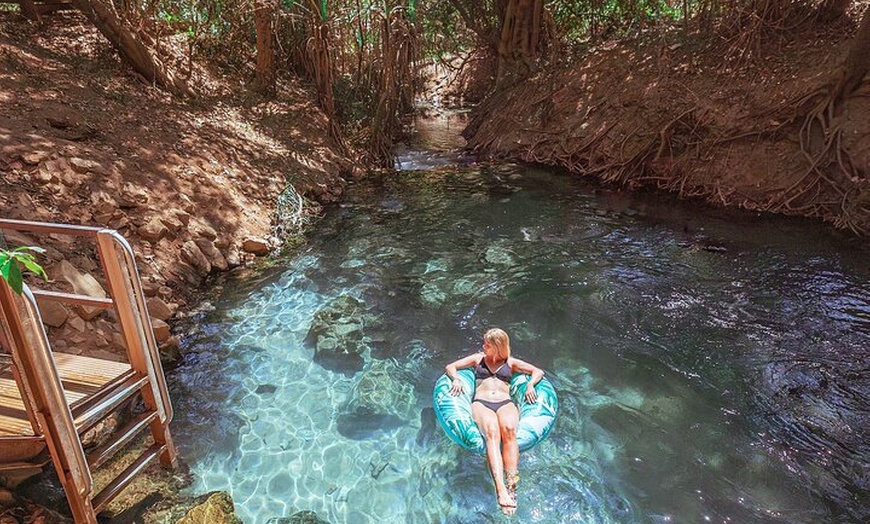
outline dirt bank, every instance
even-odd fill
[[[244,85],[218,71],[195,65],[190,82],[199,94],[194,100],[178,100],[146,84],[122,63],[107,41],[75,11],[45,17],[43,25],[32,24],[13,12],[0,11],[0,217],[110,227],[122,232],[134,249],[163,356],[170,359],[178,352],[169,324],[210,276],[242,264],[280,245],[272,227],[278,199],[289,183],[311,201],[309,210],[340,198],[352,167],[327,135],[327,119],[317,107],[314,94],[297,82],[284,81],[276,98],[269,101],[250,93]],[[55,350],[118,360],[125,354],[111,313],[86,314],[57,304],[42,311]],[[39,260],[46,266],[50,282],[29,281],[40,287],[72,292],[71,283],[90,274],[105,288],[93,247],[70,237],[5,234],[7,245],[38,245],[49,249]],[[0,488],[0,514],[5,520],[59,522],[66,520],[44,509],[18,504],[10,493]],[[156,487],[139,493],[134,486],[111,507],[136,503]],[[155,481],[170,496],[180,482],[159,480],[170,474],[158,474]],[[44,490],[28,500],[42,501],[48,491]]]
[[[477,109],[465,134],[471,148],[482,154],[553,165],[630,188],[646,186],[704,199],[715,204],[771,212],[818,217],[839,227],[870,234],[870,110],[866,85],[846,102],[845,110],[839,119],[840,162],[852,169],[851,176],[843,176],[835,158],[830,164],[834,177],[818,176],[799,136],[804,127],[806,110],[822,96],[803,97],[824,88],[847,53],[851,26],[793,31],[786,39],[770,42],[754,60],[728,64],[724,57],[727,50],[712,48],[707,38],[687,37],[681,32],[659,35],[647,42],[636,40],[608,43],[540,73],[529,81],[492,95]]]
[[[210,274],[244,263],[257,251],[276,247],[278,240],[269,236],[277,198],[290,180],[297,191],[318,202],[333,202],[341,195],[350,165],[326,135],[327,120],[315,105],[313,94],[295,83],[284,83],[276,100],[264,100],[218,71],[195,67],[190,81],[200,95],[193,100],[179,100],[141,82],[119,59],[103,37],[74,11],[44,18],[44,26],[31,23],[12,12],[0,13],[0,217],[103,226],[118,229],[133,245],[148,295],[175,312]],[[94,273],[98,268],[94,260],[66,239],[12,236],[8,244],[30,243],[52,248],[44,260],[53,286],[66,286],[60,264],[65,257],[80,273]],[[71,326],[63,320],[72,316],[61,311],[55,321],[58,340],[77,340],[99,328],[91,320]],[[112,339],[95,345],[112,353]]]

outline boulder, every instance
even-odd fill
[[[24,163],[24,164],[33,166],[37,165],[44,160],[48,158],[48,153],[44,151],[32,151],[34,152],[25,153],[19,156]]]
[[[15,497],[11,492],[4,488],[0,488],[0,506],[4,507],[10,505],[15,502]]]
[[[171,236],[177,236],[182,229],[185,228],[185,224],[179,219],[177,215],[171,215],[169,216],[164,216],[160,217],[160,220],[166,227],[168,231]]]
[[[20,246],[32,246],[37,245],[33,239],[21,232],[13,230],[4,230],[3,234],[7,243],[11,246],[17,247]]]
[[[177,362],[181,357],[180,346],[180,342],[177,337],[172,336],[158,347],[161,361],[164,364]]]
[[[242,522],[235,513],[233,502],[229,494],[225,492],[215,492],[210,494],[199,504],[191,509],[185,516],[178,520],[175,524],[242,524]]]
[[[364,337],[364,326],[375,318],[366,312],[365,305],[361,300],[349,295],[340,295],[316,313],[306,338],[306,342],[315,348],[314,361],[325,368],[351,375],[362,369],[364,362],[362,355],[367,346]]]
[[[69,165],[64,159],[58,159],[56,160],[47,160],[41,163],[33,174],[34,179],[41,183],[57,182],[61,177],[65,177],[65,173],[70,170]]]
[[[230,250],[226,256],[228,267],[236,267],[241,265],[241,259],[238,252],[234,250]]]
[[[217,233],[211,226],[207,224],[201,224],[196,227],[195,231],[198,236],[205,238],[213,242],[217,237]]]
[[[362,371],[362,377],[353,390],[351,398],[341,409],[337,421],[337,431],[347,438],[358,440],[368,440],[379,434],[393,431],[404,425],[406,420],[412,420],[417,410],[413,381],[393,360],[373,360],[370,365]]]
[[[151,320],[154,336],[157,343],[160,344],[165,342],[169,340],[171,336],[170,326],[165,322],[159,319],[155,318],[151,318]]]
[[[125,216],[121,216],[117,217],[110,219],[107,225],[110,229],[120,230],[128,226],[130,223],[129,219]]]
[[[158,242],[162,238],[167,235],[168,231],[167,227],[163,223],[158,217],[153,217],[138,229],[138,233],[140,237],[147,241],[154,243]]]
[[[182,245],[181,252],[182,259],[187,262],[196,269],[199,274],[203,276],[207,275],[211,272],[212,266],[209,260],[199,247],[195,241],[187,241]]]
[[[109,334],[110,341],[113,346],[127,350],[127,342],[124,336],[121,332],[117,331],[118,332],[113,332]]]
[[[146,303],[148,311],[151,317],[164,321],[168,320],[174,313],[170,307],[160,298],[156,296],[147,299]]]
[[[144,188],[131,184],[126,184],[122,190],[118,199],[118,205],[123,208],[135,208],[147,204],[149,197],[148,193]]]
[[[174,215],[173,213],[174,218],[178,219],[186,228],[190,222],[191,216],[190,214],[182,210],[175,210]]]
[[[161,286],[161,283],[147,280],[142,280],[141,284],[143,292],[146,297],[153,297],[157,295],[159,290]]]
[[[242,244],[242,250],[247,253],[251,253],[255,255],[260,256],[269,254],[270,249],[267,241],[261,238],[249,237],[244,240]]]
[[[330,524],[329,522],[321,519],[317,516],[316,512],[308,510],[295,513],[289,517],[271,517],[265,524]]]
[[[77,157],[71,157],[68,161],[73,171],[80,174],[86,174],[89,172],[95,172],[103,174],[106,172],[98,162],[92,160],[84,159]]]
[[[97,280],[90,274],[81,272],[67,260],[62,260],[58,265],[58,271],[65,280],[71,284],[75,293],[92,297],[101,298],[106,298],[108,295]],[[79,316],[85,320],[92,320],[101,314],[102,309],[100,308],[76,305],[72,308]]]
[[[37,302],[42,320],[45,325],[57,328],[61,327],[67,320],[69,316],[68,310],[61,304],[53,300],[38,298]]]
[[[110,215],[118,208],[117,204],[114,198],[105,191],[96,191],[91,194],[90,199],[93,205],[93,210],[94,214],[101,215],[109,214]]]
[[[227,260],[211,240],[204,237],[195,240],[196,245],[209,261],[212,267],[220,271],[226,271],[229,266]]]
[[[68,319],[68,325],[74,329],[79,332],[84,332],[86,328],[86,324],[84,320],[80,317],[76,315]]]

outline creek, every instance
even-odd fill
[[[521,456],[518,516],[512,522],[638,522],[803,523],[866,522],[870,517],[870,355],[870,250],[866,242],[811,221],[720,210],[659,195],[628,194],[546,169],[509,163],[483,164],[456,152],[458,124],[454,116],[421,126],[422,141],[400,152],[400,172],[352,184],[343,205],[327,210],[304,245],[267,268],[224,282],[209,298],[212,307],[189,320],[182,363],[168,375],[176,416],[172,430],[182,457],[196,478],[191,493],[228,490],[246,524],[275,523],[305,509],[332,523],[456,523],[512,521],[498,512],[485,461],[451,443],[435,421],[430,391],[446,363],[478,349],[485,328],[500,326],[510,333],[514,354],[544,368],[560,396],[560,415],[549,439]]]

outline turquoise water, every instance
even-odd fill
[[[190,321],[182,364],[169,375],[177,415],[173,430],[181,454],[197,479],[191,491],[229,490],[245,523],[264,523],[308,509],[331,523],[612,522],[793,522],[797,523],[860,522],[868,518],[870,390],[870,273],[867,244],[807,221],[724,213],[676,201],[628,196],[534,168],[508,164],[409,171],[352,186],[346,204],[328,211],[305,245],[270,268],[224,283],[209,301],[214,305]],[[518,515],[512,519],[499,515],[484,460],[458,448],[438,429],[431,405],[431,389],[446,363],[477,348],[482,330],[497,325],[511,333],[515,355],[543,366],[560,395],[560,415],[551,437],[522,457]]]

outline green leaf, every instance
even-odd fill
[[[31,251],[39,254],[43,254],[47,251],[43,248],[35,246],[22,246],[17,248],[12,251],[13,254],[19,254],[19,253],[23,254],[27,251]]]
[[[20,260],[26,268],[36,275],[42,277],[47,280],[47,275],[44,270],[35,260],[32,256],[26,258],[22,257]]]
[[[9,281],[10,277],[11,268],[14,264],[12,260],[8,256],[0,265],[0,275],[5,280]]]
[[[10,269],[7,279],[11,287],[14,292],[20,295],[23,291],[23,277],[18,265],[14,263],[11,263],[8,265]]]
[[[40,254],[47,252],[42,248],[31,246],[22,246],[10,251],[0,249],[0,276],[9,283],[10,286],[16,293],[21,294],[23,290],[23,276],[20,264],[33,273],[47,280],[47,275],[44,269],[37,262],[33,253]]]

